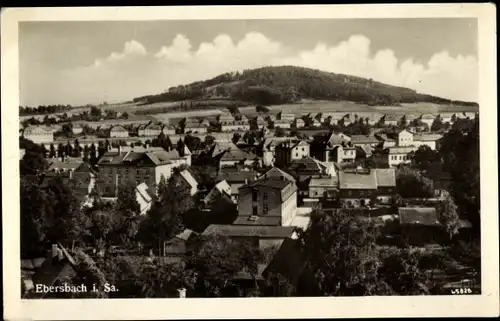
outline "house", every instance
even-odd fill
[[[348,126],[354,122],[355,121],[354,117],[350,114],[346,114],[342,116],[342,117],[338,122],[338,123],[343,125],[344,126]]]
[[[228,125],[234,123],[235,119],[235,118],[233,115],[229,114],[222,114],[218,116],[218,121],[219,125]]]
[[[218,174],[216,178],[216,182],[226,181],[229,185],[231,189],[230,194],[231,198],[233,202],[237,202],[239,195],[239,188],[244,185],[254,181],[258,178],[258,173],[252,170],[244,171],[243,170],[239,171],[232,169],[222,169]]]
[[[322,175],[331,176],[337,176],[337,169],[334,163],[330,162],[329,163],[320,161],[311,157],[306,157],[301,159],[293,160],[289,167],[291,172],[293,172],[297,177],[306,176],[308,177],[313,176],[318,176]]]
[[[443,136],[444,135],[436,134],[418,134],[413,136],[413,142],[414,146],[419,147],[425,145],[429,147],[430,149],[435,150],[438,148],[438,142]]]
[[[129,132],[124,127],[120,125],[115,125],[117,126],[112,126],[110,130],[109,131],[109,137],[112,138],[124,138],[129,137]]]
[[[330,158],[329,162],[340,163],[347,163],[354,162],[356,158],[356,149],[352,144],[351,142],[347,143],[343,143],[340,145],[334,147],[330,152]]]
[[[300,141],[296,138],[286,137],[267,137],[263,142],[261,146],[262,150],[262,162],[264,166],[273,166],[276,160],[276,152],[277,146],[284,142],[290,141],[292,143]]]
[[[305,125],[305,123],[303,119],[301,118],[296,118],[294,122],[295,122],[295,128],[303,128]]]
[[[99,173],[100,179],[102,180],[103,196],[114,197],[118,186],[123,183],[128,181],[137,184],[144,182],[150,187],[156,189],[163,175],[166,179],[170,178],[173,168],[177,167],[183,164],[190,165],[191,161],[191,155],[186,146],[183,154],[181,154],[176,150],[167,151],[162,149],[149,149],[129,151],[111,150],[105,153],[98,161]]]
[[[169,135],[175,135],[176,133],[176,129],[174,125],[171,124],[167,124],[163,126],[162,129],[163,134],[168,136]]]
[[[374,136],[382,142],[382,148],[385,149],[391,147],[396,146],[396,139],[393,138],[384,133],[378,133]]]
[[[61,244],[57,243],[58,244],[53,244],[51,250],[49,250],[47,256],[39,268],[32,277],[32,282],[34,286],[33,291],[29,293],[28,298],[42,298],[49,292],[41,291],[41,288],[53,286],[62,283],[67,282],[69,278],[73,277],[75,274],[77,265],[75,260],[72,256]]]
[[[34,143],[36,144],[47,143],[53,143],[54,141],[54,135],[52,131],[48,130],[44,127],[40,126],[30,126],[26,128],[25,128],[23,132],[23,137],[26,139],[30,140]]]
[[[205,125],[203,125],[201,121],[192,119],[188,119],[185,124],[184,129],[184,133],[195,133],[202,134],[207,133],[208,129]]]
[[[287,140],[277,145],[275,151],[275,159],[276,159],[275,163],[281,165],[288,165],[295,160],[304,158],[310,156],[310,146],[308,142],[301,140]]]
[[[372,170],[355,169],[357,170],[344,170],[339,172],[339,191],[341,203],[345,206],[352,207],[367,206],[377,195],[377,181],[376,172]]]
[[[405,130],[401,130],[397,135],[397,146],[403,147],[408,146],[412,146],[414,145],[413,140],[413,133],[409,132],[408,130],[404,129]]]
[[[216,200],[220,198],[223,198],[227,200],[232,203],[234,202],[232,198],[231,197],[231,187],[227,181],[226,180],[222,180],[216,184],[215,185],[205,197],[203,200],[205,204],[205,205],[209,205]]]
[[[57,158],[50,160],[49,165],[48,171],[51,172],[59,173],[66,172],[72,172],[79,167],[83,162],[84,161],[80,158],[72,158],[68,157],[63,160],[61,160]]]
[[[412,245],[439,244],[446,240],[446,236],[442,224],[441,224],[435,207],[400,207],[398,210],[399,220],[401,229],[402,237],[407,242]]]
[[[332,177],[325,177],[311,178],[309,182],[308,189],[308,193],[310,198],[320,198],[333,199],[337,198],[338,194],[339,181],[337,176]]]
[[[374,136],[362,135],[353,135],[349,138],[351,138],[351,143],[355,146],[360,146],[368,145],[374,147],[380,144],[381,141]]]
[[[139,127],[138,132],[138,136],[143,137],[155,137],[159,136],[162,131],[162,126],[158,124],[151,122],[147,124]],[[174,132],[175,134],[175,129]]]
[[[189,251],[193,249],[199,237],[199,234],[189,229],[185,229],[185,230],[173,237],[172,239],[165,241],[164,247],[164,251],[163,255],[166,257],[184,257]]]
[[[318,120],[315,118],[312,120],[312,126],[315,127],[320,127],[322,123]]]
[[[152,197],[149,193],[149,188],[146,183],[143,182],[136,186],[135,191],[136,195],[136,199],[140,207],[140,215],[144,215],[148,212],[151,207],[153,202],[153,198]]]
[[[290,181],[295,182],[295,178],[291,175],[288,173],[277,167],[273,167],[270,169],[261,176],[258,178],[272,178],[270,177],[277,178],[283,178]]]
[[[326,136],[315,138],[311,144],[311,155],[317,159],[323,162],[333,162],[338,163],[343,162],[345,157],[346,161],[355,159],[355,148],[352,146],[351,139],[347,136],[341,133],[340,134],[336,134],[332,132],[332,133]],[[342,148],[338,150],[338,146],[347,148],[345,150]]]
[[[377,199],[380,203],[385,204],[391,204],[393,198],[396,194],[396,173],[394,168],[385,169],[379,168],[374,169],[376,177],[377,189]]]
[[[277,120],[286,121],[290,123],[292,123],[295,119],[295,115],[290,113],[283,113],[281,110],[277,115]]]
[[[403,163],[406,164],[411,162],[411,160],[410,153],[414,152],[419,148],[417,147],[413,145],[414,146],[409,146],[401,147],[397,146],[393,147],[390,147],[385,150],[387,155],[387,161],[389,166],[396,166]]]
[[[257,126],[258,129],[261,129],[268,126],[268,122],[261,116],[260,115],[255,118],[255,122]]]
[[[454,114],[455,113],[451,113],[447,112],[449,113],[442,113],[439,115],[443,123],[448,123],[452,124],[453,122],[454,116],[453,118]]]
[[[83,128],[80,124],[76,124],[72,126],[72,133],[75,135],[81,134],[83,132]]]
[[[221,131],[224,132],[230,132],[237,131],[244,132],[250,130],[250,125],[247,117],[243,115],[242,115],[240,120],[226,121],[223,123],[221,123]]]
[[[420,116],[420,120],[428,126],[428,128],[430,128],[435,119],[435,116],[431,114],[423,114]]]
[[[284,174],[274,171],[275,174],[265,175],[253,182],[242,186],[239,190],[238,207],[238,217],[234,224],[251,225],[275,225],[286,226],[290,224],[296,214],[297,208],[297,188],[294,181],[289,179],[289,174]]]
[[[274,123],[274,127],[276,128],[280,127],[279,128],[287,129],[291,128],[291,122],[287,120],[275,120]]]
[[[297,235],[295,231],[296,228],[292,226],[276,226],[254,225],[219,225],[213,224],[208,226],[202,234],[202,236],[216,235],[220,235],[231,238],[233,240],[250,241],[258,248],[262,249],[278,247],[282,244],[284,240],[289,238],[296,239]]]
[[[187,170],[184,170],[179,173],[188,187],[190,191],[190,195],[193,196],[198,192],[198,183],[191,173],[191,172]]]
[[[225,167],[232,167],[240,165],[247,166],[252,166],[256,164],[260,167],[260,159],[255,155],[236,148],[237,149],[230,149],[218,154],[216,160],[218,164],[218,168],[219,170]]]
[[[397,126],[399,121],[401,117],[397,115],[391,114],[385,114],[381,120],[382,120],[384,125],[387,126]]]

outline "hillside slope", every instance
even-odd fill
[[[267,67],[223,74],[208,80],[195,82],[190,84],[170,88],[164,93],[134,98],[134,102],[150,103],[196,99],[224,99],[244,101],[254,104],[272,105],[297,102],[301,99],[329,100],[334,101],[344,100],[375,105],[397,105],[401,103],[427,102],[432,103],[477,106],[477,103],[470,102],[456,101],[419,93],[411,89],[393,86],[360,77],[325,72],[313,69],[291,66],[280,66],[278,67]]]

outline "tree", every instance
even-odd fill
[[[311,220],[309,228],[301,236],[306,263],[306,268],[314,277],[318,295],[338,296],[363,295],[371,292],[381,286],[377,276],[377,269],[380,264],[377,255],[375,241],[379,232],[371,221],[361,219],[340,209],[336,213],[325,213],[316,211],[311,214]]]
[[[459,217],[457,213],[457,207],[452,197],[448,196],[439,204],[438,209],[438,213],[440,222],[444,226],[446,231],[449,236],[450,240],[452,239],[454,235],[458,234],[460,226],[460,222]]]
[[[265,106],[261,105],[257,105],[256,108],[256,112],[263,113],[268,113],[269,111],[269,109]]]
[[[232,138],[232,142],[235,144],[237,144],[239,141],[241,137],[242,136],[238,133],[234,133]]]
[[[209,135],[208,134],[205,138],[205,142],[204,140],[205,146],[212,146],[215,142],[215,138],[213,136]]]
[[[58,158],[63,158],[65,153],[65,148],[63,144],[59,142],[57,150]]]
[[[422,176],[419,172],[407,166],[400,166],[396,171],[396,180],[397,192],[404,198],[428,198],[434,196],[433,185],[431,180]]]
[[[285,130],[283,128],[279,127],[278,126],[275,130],[275,136],[278,137],[284,137],[286,134]]]
[[[78,139],[75,139],[74,144],[73,156],[76,157],[81,157],[81,147],[80,147]]]
[[[73,155],[73,148],[69,141],[68,141],[65,147],[65,154],[69,157]]]
[[[422,145],[414,152],[412,156],[412,160],[416,168],[422,171],[425,171],[429,169],[431,165],[440,160],[437,152],[433,150],[428,146],[426,145]]]
[[[380,258],[382,262],[382,266],[379,270],[379,277],[386,282],[395,293],[399,295],[415,295],[430,294],[425,284],[427,278],[425,275],[419,268],[420,255],[414,249],[408,248],[400,249],[395,247],[391,247],[380,250]]]
[[[434,120],[431,126],[431,131],[438,131],[444,128],[444,125],[441,119],[438,114]]]
[[[53,158],[56,157],[56,151],[53,143],[51,143],[49,149],[49,158]]]
[[[229,112],[234,115],[240,114],[239,108],[235,105],[230,105],[228,108]]]
[[[87,287],[88,291],[79,293],[78,292],[73,294],[74,297],[93,298],[108,298],[108,292],[104,291],[104,287],[106,283],[106,278],[104,274],[97,265],[95,261],[90,258],[86,253],[81,250],[78,250],[75,255],[76,265],[75,272],[76,270],[76,275],[72,279],[71,283],[76,284],[82,284]],[[96,291],[92,291],[95,285]]]
[[[177,140],[176,148],[180,156],[183,157],[185,154],[185,145],[183,141],[179,138],[178,142]]]
[[[189,188],[183,181],[182,176],[178,173],[174,173],[167,183],[163,176],[158,186],[158,195],[151,208],[148,212],[146,218],[142,221],[138,237],[143,243],[152,246],[157,242],[159,254],[163,256],[165,241],[180,233],[184,229],[182,215],[193,207],[193,201]]]
[[[88,146],[89,145],[85,145],[83,151],[83,160],[84,162],[88,162],[89,158],[90,150]]]
[[[239,272],[247,272],[255,279],[258,272],[258,264],[262,259],[262,253],[258,248],[253,246],[250,242],[242,242],[234,241],[224,236],[218,235],[212,235],[201,240],[202,244],[199,248],[188,260],[187,266],[194,271],[196,276],[194,289],[197,295],[203,297],[218,297],[223,296],[224,291],[233,285],[232,282],[233,277]]]
[[[89,156],[90,164],[95,165],[97,162],[97,154],[96,147],[94,143],[92,143],[89,150]]]

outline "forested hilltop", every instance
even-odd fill
[[[430,95],[421,94],[411,89],[384,84],[370,79],[340,74],[325,72],[313,69],[291,66],[281,66],[277,67],[266,67],[238,72],[225,73],[211,79],[170,88],[163,93],[133,98],[134,102],[147,104],[161,102],[201,99],[225,99],[265,105],[273,105],[298,102],[302,99],[326,100],[337,101],[343,100],[373,105],[397,105],[401,103],[413,103],[422,102],[468,106],[478,106],[475,102],[454,101]]]

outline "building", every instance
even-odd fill
[[[311,144],[311,155],[317,159],[323,162],[334,162],[336,163],[347,162],[355,160],[356,154],[356,150],[354,146],[353,146],[349,137],[341,133],[339,134],[332,133],[325,137],[314,140]]]
[[[435,116],[431,114],[422,114],[420,118],[420,120],[428,126],[428,128],[430,128],[435,119]]]
[[[300,177],[306,177],[326,175],[329,176],[337,176],[337,169],[334,163],[330,162],[329,163],[320,161],[311,157],[307,157],[295,160],[291,163],[289,167],[291,172],[293,172],[295,176]]]
[[[189,229],[185,229],[185,230],[175,236],[171,239],[165,242],[164,247],[164,251],[163,256],[168,257],[184,257],[188,252],[194,248],[197,240],[198,240],[199,234]]]
[[[227,181],[226,180],[222,180],[216,184],[215,185],[205,197],[203,201],[204,201],[205,205],[209,205],[213,202],[218,199],[223,198],[227,200],[232,203],[234,202],[232,198],[231,197],[231,187]]]
[[[284,240],[289,238],[296,239],[297,235],[295,231],[296,228],[292,226],[276,226],[254,225],[219,225],[213,224],[208,226],[202,234],[202,236],[217,235],[225,236],[237,241],[249,242],[253,243],[255,247],[262,249],[278,247],[282,244]]]
[[[386,151],[388,164],[390,167],[395,166],[396,166],[403,163],[406,164],[411,162],[411,160],[410,153],[414,152],[419,148],[417,147],[413,145],[414,146],[410,146],[400,147],[399,146],[391,147],[387,148]]]
[[[159,136],[162,131],[162,127],[161,125],[150,122],[150,123],[139,127],[138,132],[138,136],[143,137],[155,137]]]
[[[30,140],[34,143],[36,144],[47,143],[53,143],[54,141],[54,136],[53,131],[49,130],[48,131],[45,127],[39,126],[30,126],[26,128],[25,128],[23,132],[23,137],[26,139]]]
[[[202,134],[207,133],[208,129],[201,121],[192,119],[188,119],[185,124],[184,129],[184,133],[195,133]]]
[[[198,183],[191,173],[191,172],[187,170],[184,170],[180,172],[180,174],[187,187],[188,187],[190,191],[190,195],[193,196],[198,192]]]
[[[81,134],[83,131],[83,127],[80,125],[78,124],[76,124],[72,126],[72,133],[75,135]]]
[[[144,183],[155,190],[163,176],[166,179],[170,178],[173,168],[177,167],[183,164],[190,165],[190,154],[184,153],[181,156],[177,150],[166,151],[161,149],[134,151],[122,151],[119,149],[106,152],[98,161],[99,171],[99,177],[103,188],[102,192],[103,196],[114,197],[116,194],[118,186],[126,182],[132,182],[136,184]]]
[[[397,126],[399,122],[401,117],[397,115],[391,114],[385,114],[382,119],[385,126]]]
[[[297,208],[297,188],[294,181],[290,180],[285,176],[265,176],[266,175],[253,182],[245,185],[240,188],[240,196],[238,200],[238,217],[234,224],[243,225],[263,225],[286,226],[291,223],[296,214]]]
[[[268,121],[267,121],[260,115],[255,118],[255,122],[257,126],[258,129],[260,129],[264,128],[268,126]]]
[[[295,119],[295,115],[290,113],[283,113],[281,110],[277,115],[277,120],[286,121],[290,123],[292,123]]]
[[[358,169],[351,171],[339,171],[339,191],[341,202],[348,207],[352,207],[367,206],[377,195],[377,181],[376,172],[373,170],[363,170]]]
[[[301,118],[296,118],[295,121],[295,128],[303,128],[305,125],[305,123],[303,119]]]
[[[353,135],[349,138],[351,138],[351,143],[355,146],[360,146],[368,145],[374,147],[380,144],[381,141],[374,136],[362,135]]]
[[[446,236],[443,228],[439,220],[436,208],[432,207],[402,207],[398,209],[399,220],[403,239],[411,245],[438,244],[444,241]]]
[[[378,168],[373,171],[375,171],[377,187],[377,199],[380,203],[385,204],[391,204],[394,196],[396,195],[396,173],[394,168],[384,169]]]
[[[50,160],[48,171],[51,172],[59,173],[68,172],[72,172],[76,169],[80,167],[83,162],[84,161],[80,158],[72,158],[68,157],[63,160],[57,158]]]
[[[140,215],[144,215],[148,212],[151,207],[153,202],[153,198],[152,197],[149,193],[149,188],[146,183],[143,182],[136,186],[135,192],[136,194],[136,199],[140,207]]]
[[[419,147],[425,145],[429,147],[430,149],[435,150],[438,148],[438,142],[443,136],[439,134],[419,134],[413,136],[413,144],[417,147]]]
[[[218,166],[219,170],[225,167],[233,167],[241,165],[250,167],[256,164],[260,167],[260,159],[255,155],[236,148],[237,149],[232,149],[226,150],[219,154],[218,154],[216,159]]]
[[[233,202],[237,202],[239,195],[239,188],[244,185],[254,181],[259,177],[258,173],[252,170],[244,171],[239,171],[232,169],[224,169],[218,172],[216,179],[217,182],[226,181],[229,185],[231,189],[230,194],[231,198]]]
[[[109,137],[114,138],[124,138],[129,137],[129,132],[125,128],[120,125],[115,125],[117,126],[112,126],[109,132]]]
[[[291,127],[292,122],[291,122],[287,120],[275,120],[274,123],[274,127],[277,128],[290,129]]]
[[[163,126],[162,131],[164,135],[175,135],[176,133],[176,128],[172,124],[168,124]]]
[[[310,146],[308,142],[302,140],[294,141],[289,140],[281,143],[276,146],[275,153],[275,163],[281,165],[289,165],[292,161],[304,158],[310,156]]]
[[[338,194],[339,181],[337,175],[332,177],[325,177],[311,178],[309,182],[308,189],[308,193],[310,198],[320,198],[333,199],[337,198]]]
[[[277,146],[285,142],[295,143],[299,141],[297,138],[285,137],[269,137],[264,140],[261,147],[262,149],[262,162],[264,166],[273,166],[276,161],[276,152]]]
[[[243,117],[242,115],[240,120],[235,120],[231,122],[226,122],[222,124],[221,125],[221,131],[224,132],[232,132],[237,131],[244,132],[250,130],[250,127],[248,119],[244,116]]]

